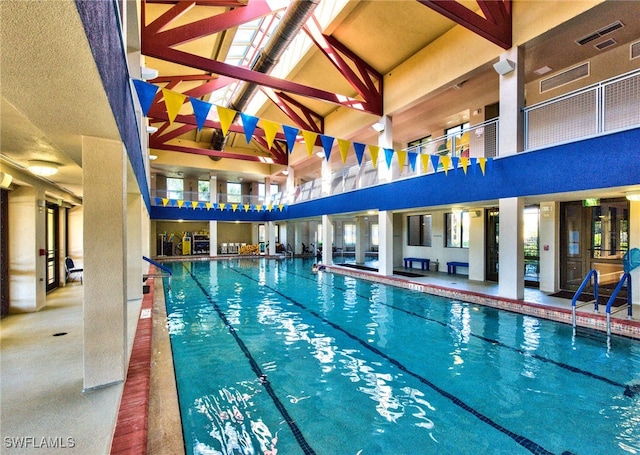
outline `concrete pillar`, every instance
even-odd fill
[[[378,168],[379,182],[388,182],[392,181],[393,175],[393,170],[388,168],[385,155],[384,148],[389,148],[393,149],[392,121],[390,116],[382,116],[378,122],[378,123],[384,129],[379,132],[378,141],[378,146],[381,147],[378,159]]]
[[[142,199],[140,193],[132,193],[127,194],[126,233],[127,248],[126,252],[127,256],[127,300],[141,299],[143,295],[142,268],[143,259],[142,258],[143,252],[141,239],[142,233]]]
[[[542,292],[553,293],[559,291],[559,266],[560,246],[559,235],[560,231],[559,226],[560,213],[559,208],[559,203],[551,201],[540,203],[540,210],[539,243],[540,247],[540,280],[539,285]]]
[[[384,276],[389,276],[393,274],[393,213],[390,211],[380,211],[378,215],[379,217],[379,256],[378,261],[379,265],[379,269],[378,273]]]
[[[322,242],[322,263],[326,265],[330,265],[333,263],[332,258],[332,247],[333,229],[333,225],[332,218],[327,215],[322,215],[322,234],[321,238]]]
[[[366,261],[366,257],[365,253],[367,248],[366,247],[366,221],[364,216],[359,216],[355,218],[356,224],[356,234],[355,257],[355,264],[364,264]]]
[[[301,254],[302,252],[302,223],[300,222],[295,222],[294,229],[294,236],[292,246],[294,250],[297,254]]]
[[[218,221],[212,219],[209,223],[209,233],[210,251],[209,256],[213,257],[218,255]]]
[[[524,255],[523,232],[523,220],[524,200],[521,198],[505,198],[499,200],[500,231],[499,252],[499,295],[503,297],[514,299],[524,299]]]
[[[469,273],[468,278],[471,280],[484,281],[485,277],[485,256],[486,252],[485,243],[485,228],[484,224],[485,220],[483,209],[478,208],[469,210],[470,219],[469,246]]]
[[[640,201],[630,201],[629,226],[629,248],[640,248]],[[640,267],[638,267],[631,271],[632,293],[632,304],[640,304]]]
[[[126,375],[127,344],[126,309],[127,270],[126,211],[127,157],[122,142],[92,137],[82,137],[83,181],[90,181],[92,185],[85,185],[83,194],[84,210],[84,231],[91,234],[84,236],[84,389],[89,390],[106,386],[123,381]]]
[[[504,75],[500,75],[500,95],[499,108],[500,112],[499,139],[499,156],[513,155],[523,150],[524,146],[524,116],[522,110],[524,106],[524,50],[521,48],[512,48],[507,51],[501,56],[501,60],[508,60],[511,64],[515,66],[514,70]]]
[[[268,250],[264,252],[269,255],[275,255],[276,249],[275,227],[275,223],[273,221],[269,221],[266,223]]]
[[[46,241],[45,222],[46,211],[44,190],[25,186],[9,192],[9,206],[8,210],[9,228],[8,254],[9,260],[9,313],[35,312],[44,307],[46,302],[46,264],[45,245]]]

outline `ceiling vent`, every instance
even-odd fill
[[[631,44],[630,47],[630,59],[632,60],[636,58],[640,57],[640,40],[636,42]]]
[[[583,78],[589,76],[590,72],[590,65],[588,61],[579,65],[558,73],[540,81],[540,94]]]
[[[601,51],[614,45],[618,43],[612,38],[610,38],[600,43],[594,45],[597,49]]]
[[[621,21],[617,21],[596,31],[575,41],[581,46],[586,44],[599,38],[605,35],[613,32],[625,26]]]

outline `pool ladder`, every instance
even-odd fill
[[[599,310],[598,293],[598,272],[593,268],[585,277],[575,294],[572,300],[572,324],[575,334],[576,324],[576,309],[593,303],[596,314]],[[626,305],[629,320],[632,316],[632,295],[631,276],[629,272],[625,272],[622,276],[613,292],[607,302],[605,311],[606,313],[607,335],[610,336],[611,332],[611,314],[624,310],[625,306],[622,306],[612,312],[612,307],[618,294],[626,283],[627,289],[627,303]],[[577,305],[577,300],[592,279],[593,279],[594,299]]]
[[[168,278],[168,288],[171,289],[171,284],[172,272],[170,269],[156,261],[153,260],[145,256],[142,256],[143,260],[144,260],[152,264],[167,273],[169,277]]]

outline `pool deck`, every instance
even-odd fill
[[[61,453],[97,454],[122,453],[179,454],[183,448],[167,330],[161,279],[156,279],[150,293],[140,300],[129,301],[127,305],[129,346],[131,357],[127,382],[90,392],[82,392],[83,334],[82,321],[83,291],[80,283],[72,283],[47,295],[47,306],[37,313],[13,314],[0,320],[0,390],[2,454]],[[410,277],[395,274],[385,277],[374,272],[335,265],[328,268],[330,272],[348,275],[401,287],[570,323],[571,319],[571,300],[552,297],[536,289],[525,288],[524,300],[513,300],[498,297],[498,284],[472,281],[463,275],[450,275],[440,272],[427,272],[424,276]],[[640,308],[634,304],[634,318],[628,320],[624,311],[612,316],[612,332],[640,339]],[[578,324],[602,331],[606,327],[603,307],[596,315],[589,306],[578,309]],[[141,309],[153,308],[152,327],[149,319],[141,318]],[[122,415],[121,426],[117,426],[119,411]],[[52,336],[65,331],[65,336]],[[26,447],[17,449],[19,443]]]

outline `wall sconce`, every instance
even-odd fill
[[[385,130],[385,126],[383,122],[380,121],[375,123],[370,127],[373,129],[377,132],[380,133],[384,131]]]
[[[515,70],[515,64],[513,61],[506,59],[502,60],[501,60],[493,65],[495,71],[499,74],[503,76]]]
[[[30,172],[36,175],[46,177],[54,175],[58,172],[59,164],[50,162],[38,160],[30,160],[27,167]]]
[[[158,129],[157,127],[148,125],[147,127],[146,125],[146,131],[148,134],[152,134],[158,131]]]
[[[640,191],[632,191],[626,193],[626,199],[630,201],[634,201],[635,202],[640,201]]]
[[[141,79],[145,81],[157,78],[158,76],[158,70],[152,68],[142,67],[141,70]]]
[[[8,188],[11,184],[12,180],[12,176],[9,174],[2,172],[0,172],[0,188]]]

